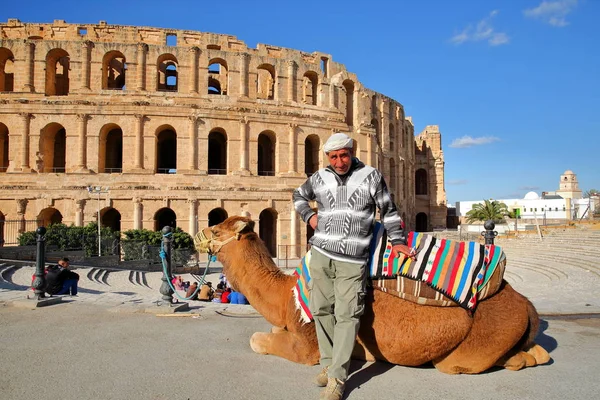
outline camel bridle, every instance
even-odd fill
[[[234,240],[238,240],[241,238],[241,234],[237,233],[230,237],[224,240],[218,240],[214,233],[212,229],[210,229],[210,238],[205,233],[203,229],[195,236],[194,241],[195,246],[199,252],[203,253],[207,253],[211,255],[215,255],[221,250],[223,246],[230,242]]]

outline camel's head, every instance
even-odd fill
[[[250,218],[239,216],[234,216],[227,219],[223,222],[217,225],[202,229],[194,238],[194,243],[197,250],[201,253],[208,253],[214,255],[218,253],[224,245],[234,240],[239,240],[244,233],[252,232],[254,227],[254,223]]]

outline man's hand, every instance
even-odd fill
[[[309,220],[309,225],[314,229],[312,230],[316,230],[317,226],[317,221],[318,219],[317,214],[314,214]]]
[[[415,249],[402,244],[398,244],[393,246],[392,249],[396,254],[398,257],[401,253],[409,257],[413,260],[416,260],[416,257],[417,253]]]

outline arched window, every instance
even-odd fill
[[[41,132],[40,139],[38,157],[38,172],[45,172],[64,173],[66,165],[66,132],[63,126],[57,123],[50,123],[43,128]]]
[[[391,122],[389,125],[389,150],[393,152],[396,139],[395,127],[394,126]]]
[[[428,232],[429,228],[428,217],[426,213],[421,212],[416,215],[416,227],[415,231],[418,232]]]
[[[346,80],[342,83],[346,93],[346,123],[349,127],[354,125],[354,82],[350,80]]]
[[[175,56],[171,54],[164,54],[159,56],[157,62],[157,91],[178,91],[178,64],[177,60]]]
[[[8,127],[0,122],[0,173],[6,172],[8,167],[9,161],[9,134]]]
[[[0,47],[0,92],[14,92],[14,55],[10,50],[6,48]]]
[[[47,227],[52,224],[57,224],[62,223],[63,217],[61,212],[54,208],[50,207],[41,211],[37,218],[38,221],[42,226]]]
[[[261,133],[258,137],[258,176],[275,176],[275,133],[268,131],[266,131]]]
[[[418,195],[427,195],[428,193],[428,180],[427,171],[424,169],[418,169],[415,173],[415,194]]]
[[[272,209],[265,209],[260,213],[259,218],[259,236],[264,242],[272,257],[277,257],[277,212]]]
[[[227,137],[225,131],[219,129],[210,131],[208,139],[209,140],[208,149],[208,174],[223,175],[227,175]]]
[[[228,69],[226,61],[220,58],[214,58],[209,61],[208,70],[208,94],[227,95],[228,91]]]
[[[107,227],[111,229],[116,232],[121,232],[121,214],[114,208],[111,207],[101,210],[101,227]]]
[[[64,96],[69,94],[69,79],[70,61],[69,54],[63,49],[56,48],[48,52],[46,58],[46,73],[45,96]]]
[[[371,120],[371,124],[373,127],[375,131],[375,137],[379,148],[380,147],[382,146],[382,135],[380,127],[378,120],[374,118],[374,119]]]
[[[273,100],[275,96],[275,69],[273,65],[269,64],[261,64],[257,69],[257,98],[262,99]]]
[[[313,174],[318,171],[319,167],[319,159],[320,153],[319,149],[320,145],[320,138],[316,135],[309,135],[305,140],[305,172],[308,178]]]
[[[303,102],[307,104],[313,105],[317,105],[318,75],[313,71],[309,71],[304,74],[303,81],[303,87],[302,85],[303,93]]]
[[[377,118],[379,115],[377,104],[377,95],[374,94],[371,99],[371,108],[372,118]]]
[[[175,174],[177,167],[177,140],[176,133],[171,126],[157,129],[157,133],[156,164],[156,172],[160,174]]]
[[[101,173],[122,173],[123,153],[123,133],[121,128],[115,124],[108,124],[101,129],[100,138],[99,161],[98,171]]]
[[[125,57],[120,51],[110,51],[104,55],[102,70],[103,70],[102,85],[102,89],[124,90],[126,83],[126,69],[127,69]]]
[[[397,180],[397,173],[395,161],[393,158],[389,158],[390,175],[390,179],[389,184],[391,194],[395,199]]]
[[[155,213],[154,218],[154,231],[158,231],[162,230],[165,226],[169,226],[174,229],[177,227],[176,220],[176,213],[172,209],[168,208],[161,208]]]
[[[221,223],[227,219],[228,218],[228,214],[227,213],[224,209],[220,208],[216,208],[212,210],[211,210],[208,215],[208,227],[213,226]]]

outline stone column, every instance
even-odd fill
[[[188,233],[193,237],[195,236],[198,231],[197,216],[197,202],[199,202],[195,199],[188,199],[189,207],[189,225],[188,227],[189,231]]]
[[[144,115],[136,114],[135,117],[137,119],[136,132],[135,155],[135,168],[140,170],[144,168],[143,156],[144,150],[143,136],[144,134],[144,123],[145,117]]]
[[[16,199],[17,205],[17,219],[19,220],[18,233],[22,233],[25,232],[25,218],[26,208],[28,203],[28,199]]]
[[[86,203],[86,199],[78,199],[76,200],[75,201],[76,205],[75,220],[75,226],[82,227],[84,224],[84,210],[83,212]]]
[[[298,258],[298,248],[299,243],[297,242],[298,238],[297,232],[298,220],[298,216],[296,212],[293,204],[291,205],[290,222],[290,243],[291,247],[290,258]]]
[[[296,62],[292,60],[288,60],[287,62],[288,66],[288,79],[287,96],[287,100],[292,103],[295,99],[294,93],[295,91],[296,78],[297,66]]]
[[[35,43],[30,41],[25,41],[25,64],[24,68],[25,76],[25,82],[22,89],[23,92],[35,92],[34,79],[34,73],[35,51]]]
[[[198,94],[198,75],[199,71],[198,70],[199,55],[200,49],[195,46],[189,49],[190,57],[190,81],[189,92],[193,94]]]
[[[148,45],[144,43],[138,43],[137,46],[137,91],[144,91],[146,88],[145,80],[146,76],[146,54],[148,50]]]
[[[134,206],[133,215],[133,228],[136,229],[142,229],[143,227],[142,220],[143,220],[142,216],[143,210],[142,200],[141,199],[137,197],[133,199]]]
[[[188,167],[190,171],[196,171],[198,167],[197,163],[198,157],[197,127],[197,125],[199,118],[197,115],[190,115],[188,118],[190,122],[189,127],[190,149],[190,156],[189,163]]]
[[[79,148],[78,157],[77,172],[88,172],[87,165],[87,122],[91,115],[85,114],[77,114],[77,118],[79,122]]]
[[[297,124],[290,123],[288,124],[289,128],[289,151],[288,158],[289,156],[288,165],[288,173],[297,173],[297,137],[296,132]]]
[[[22,172],[30,172],[29,157],[29,144],[30,126],[31,114],[27,113],[21,113],[19,114],[22,119],[21,144],[21,162],[20,168]]]
[[[249,82],[248,69],[248,64],[251,56],[247,53],[241,53],[240,56],[240,95],[244,97],[248,97],[249,93],[249,87],[248,80]]]
[[[240,172],[243,174],[249,174],[249,166],[248,159],[249,161],[248,146],[248,121],[247,117],[240,118],[240,145],[239,149],[240,157]]]
[[[91,50],[93,47],[93,41],[87,40],[81,43],[82,66],[81,87],[81,91],[88,91],[92,88],[90,86],[91,54]]]
[[[377,164],[373,164],[373,134],[371,133],[367,133],[366,137],[367,141],[367,164],[372,166]]]

